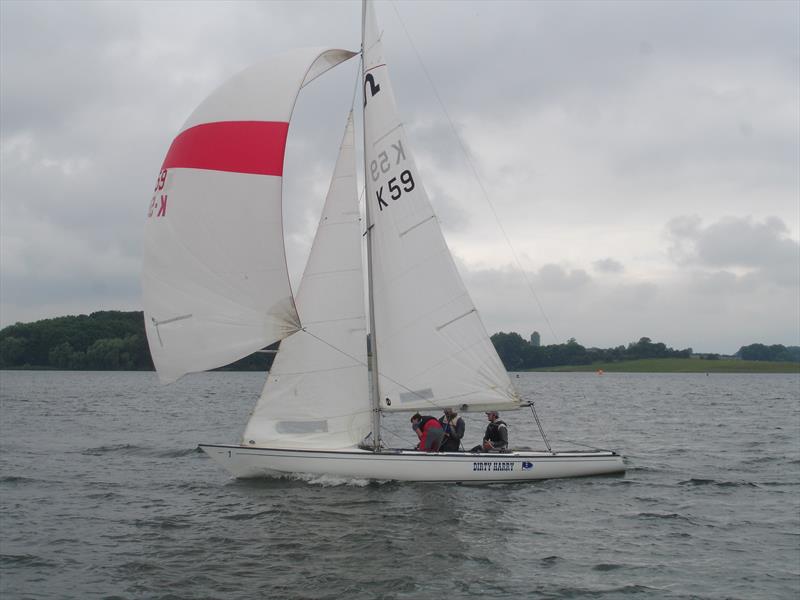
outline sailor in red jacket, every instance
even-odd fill
[[[420,441],[417,448],[421,451],[428,452],[435,452],[439,450],[439,447],[444,437],[444,432],[438,420],[431,416],[423,416],[416,412],[411,418],[412,427],[416,432]]]

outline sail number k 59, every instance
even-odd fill
[[[152,199],[148,211],[148,218],[152,217],[155,213],[155,217],[162,217],[166,216],[167,202],[168,197],[166,193],[160,195],[160,199],[158,192],[163,190],[167,179],[167,170],[163,168],[159,174]]]
[[[384,185],[379,186],[375,193],[378,206],[381,211],[388,206],[388,199],[397,200],[405,193],[411,192],[416,186],[410,169],[404,169],[399,176],[390,178],[387,183],[387,195],[384,197]],[[391,144],[394,162],[385,150],[378,153],[377,158],[370,163],[370,172],[373,183],[382,175],[389,173],[393,168],[405,161],[406,156],[400,139]]]
[[[392,200],[398,200],[401,196],[403,191],[410,192],[414,189],[415,185],[411,172],[405,169],[400,175],[399,179],[402,187],[397,183],[397,177],[391,178],[388,182],[388,190]],[[388,207],[388,203],[383,197],[384,189],[382,185],[376,192],[379,209],[382,211],[384,207]]]

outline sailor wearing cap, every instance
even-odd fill
[[[476,446],[470,451],[474,452],[505,452],[508,448],[508,431],[506,423],[499,419],[499,415],[497,411],[488,411],[486,414],[489,421],[484,437],[482,445]]]

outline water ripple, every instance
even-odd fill
[[[30,554],[22,554],[18,555],[10,554],[0,554],[0,565],[5,566],[19,566],[35,568],[47,568],[56,567],[57,563],[36,555]]]
[[[414,600],[432,598],[675,599],[796,598],[799,534],[795,500],[800,487],[797,377],[622,375],[601,379],[580,374],[519,374],[520,392],[538,397],[537,407],[553,439],[580,439],[599,446],[624,448],[629,472],[623,477],[541,481],[530,485],[466,486],[384,483],[322,477],[293,477],[237,482],[197,450],[197,443],[236,441],[264,382],[260,374],[220,373],[188,376],[172,386],[161,387],[152,373],[3,373],[0,469],[0,548],[0,598],[234,599],[271,598],[330,600]],[[537,446],[538,431],[529,416],[507,414],[515,444]],[[468,439],[482,435],[485,417],[466,414]],[[394,431],[409,431],[405,414],[384,417]]]

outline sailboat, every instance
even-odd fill
[[[199,444],[203,451],[237,478],[300,474],[354,479],[472,483],[508,482],[625,472],[622,456],[611,450],[553,451],[542,430],[547,449],[496,453],[430,452],[388,447],[381,434],[381,420],[390,413],[431,413],[449,407],[461,413],[514,410],[533,405],[520,398],[500,360],[456,268],[417,169],[403,123],[399,119],[372,1],[362,2],[362,52],[308,47],[284,53],[233,76],[197,107],[172,142],[160,170],[146,220],[142,282],[146,330],[152,356],[161,381],[168,384],[186,374],[220,367],[282,340],[263,389],[238,444]],[[285,253],[282,218],[282,178],[285,147],[295,101],[305,86],[338,64],[361,55],[365,223],[361,216],[357,179],[353,109],[349,115],[334,172],[312,248],[296,294],[291,289]]]

